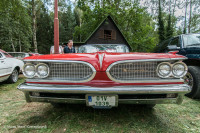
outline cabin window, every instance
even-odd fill
[[[112,30],[104,30],[104,39],[111,39],[112,35]]]
[[[100,39],[111,40],[116,40],[116,31],[114,30],[105,30],[101,29],[99,32],[99,37]]]

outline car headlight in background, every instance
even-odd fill
[[[162,78],[166,78],[170,76],[171,76],[172,69],[171,64],[167,62],[162,62],[164,63],[160,63],[157,68],[157,72],[158,76]]]
[[[49,68],[47,64],[41,63],[37,65],[36,68],[36,72],[38,77],[40,78],[44,78],[48,76],[49,74]]]
[[[28,64],[30,63],[26,64],[25,64],[23,68],[23,73],[25,77],[29,78],[33,78],[34,77],[36,72],[35,67],[33,64]]]
[[[184,77],[187,72],[188,69],[187,68],[186,64],[182,62],[178,62],[174,64],[173,63],[172,69],[172,73],[174,77],[179,78]]]

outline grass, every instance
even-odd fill
[[[181,105],[169,104],[156,105],[152,110],[139,106],[127,105],[121,105],[117,108],[113,108],[109,110],[97,110],[87,107],[84,105],[64,105],[61,107],[57,108],[48,103],[28,103],[24,100],[24,96],[22,92],[17,90],[16,88],[18,84],[24,82],[24,78],[20,78],[18,82],[14,84],[9,84],[1,83],[0,86],[0,133],[10,132],[23,133],[27,133],[31,132],[35,133],[40,132],[60,133],[83,132],[96,132],[125,132],[136,133],[140,132],[151,133],[157,132],[164,133],[162,132],[177,133],[200,132],[200,101],[190,99],[184,96],[184,100]]]

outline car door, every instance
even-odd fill
[[[9,77],[9,71],[8,73],[9,68],[6,63],[6,58],[3,53],[0,52],[0,82],[4,81],[5,80]]]

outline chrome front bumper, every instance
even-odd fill
[[[91,94],[120,95],[135,95],[162,94],[176,94],[176,97],[156,98],[140,99],[142,98],[130,99],[118,99],[118,103],[129,104],[153,104],[168,103],[172,103],[181,104],[183,99],[183,95],[190,92],[191,90],[189,86],[185,84],[175,85],[160,85],[132,86],[125,86],[105,87],[93,87],[89,86],[71,85],[57,85],[37,84],[33,84],[23,83],[18,86],[18,89],[24,92],[25,93],[26,101],[29,102],[51,102],[72,103],[86,103],[86,98],[70,98],[50,97],[43,97],[30,95],[30,93],[35,92],[43,93],[70,94]]]

